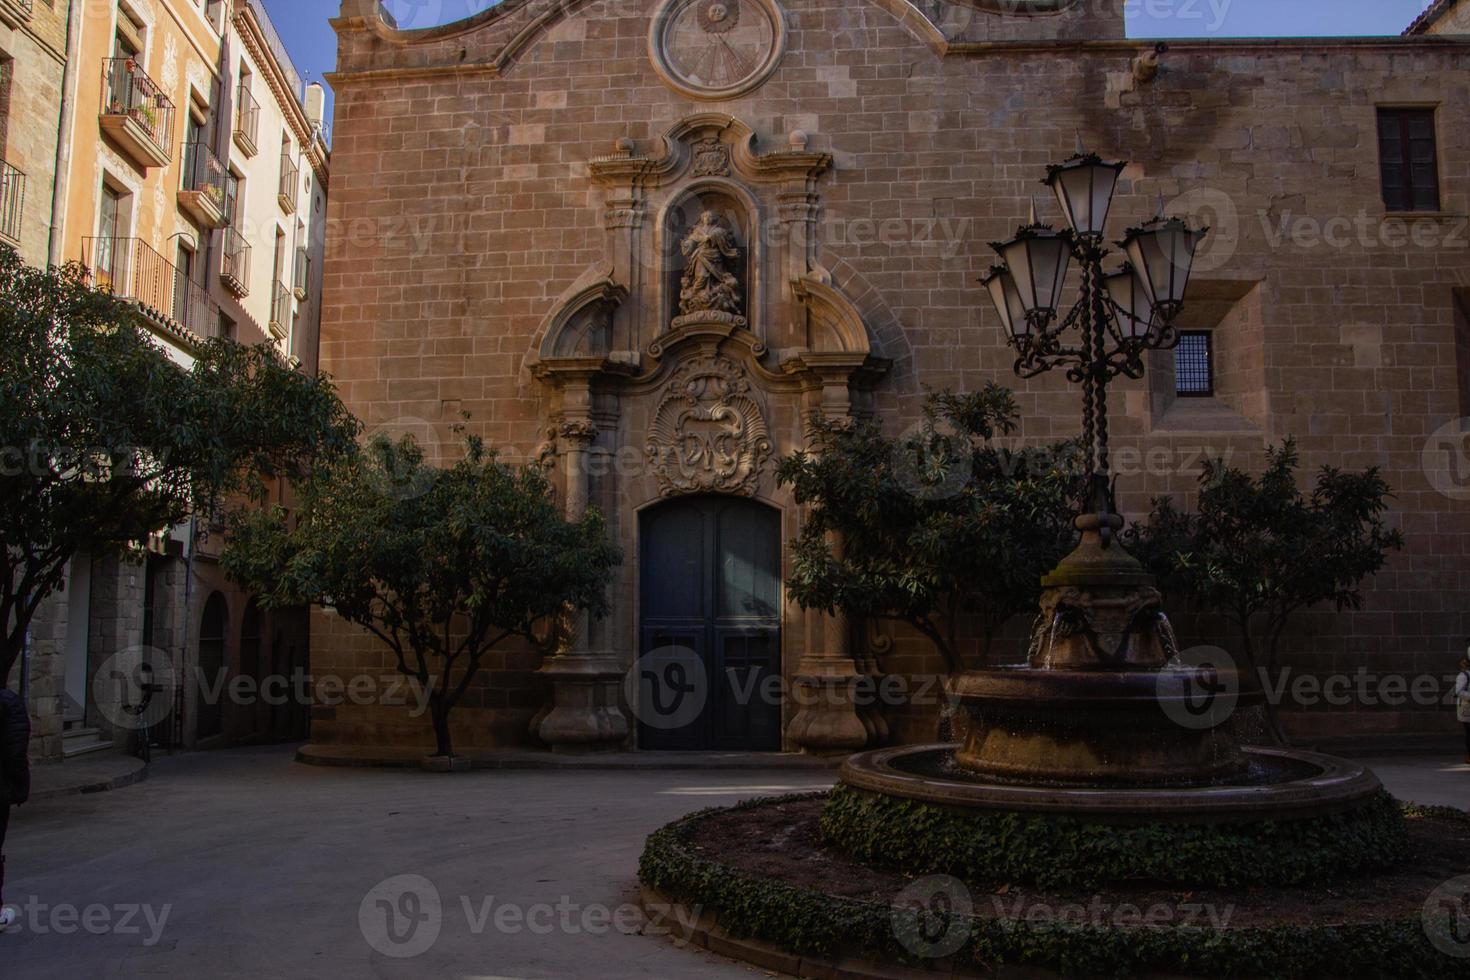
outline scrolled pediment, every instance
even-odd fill
[[[533,359],[533,366],[566,359],[604,358],[617,361],[619,354],[611,348],[611,322],[616,309],[628,296],[627,288],[614,280],[611,266],[599,265],[589,269],[561,295],[543,320],[540,330],[541,341]]]
[[[755,131],[736,117],[720,112],[703,112],[684,117],[661,135],[658,153],[639,153],[636,142],[626,137],[616,141],[611,154],[593,158],[588,164],[591,179],[604,186],[635,185],[655,188],[687,177],[737,177],[749,182],[813,182],[832,166],[832,157],[829,153],[808,150],[806,135],[799,130],[788,134],[786,147],[766,152],[759,150]]]

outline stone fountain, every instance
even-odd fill
[[[1370,802],[1382,789],[1377,778],[1358,764],[1307,751],[1241,745],[1230,722],[1234,709],[1259,705],[1264,695],[1251,677],[1229,665],[1181,660],[1154,581],[1117,539],[1123,522],[1102,497],[1096,510],[1076,518],[1080,544],[1045,578],[1037,626],[1025,664],[967,671],[952,678],[948,688],[958,707],[958,744],[901,747],[858,754],[842,766],[841,782],[856,790],[950,806],[1096,816],[1127,820],[1276,819],[1320,815]]]

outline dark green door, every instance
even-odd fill
[[[780,648],[780,514],[776,510],[742,498],[696,495],[662,505],[643,515],[641,549],[641,615],[639,675],[639,745],[646,749],[776,751],[781,741]]]

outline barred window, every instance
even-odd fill
[[[1175,350],[1176,392],[1179,397],[1207,397],[1213,395],[1213,366],[1211,334],[1207,331],[1185,331],[1180,334],[1179,342]]]
[[[1378,113],[1378,129],[1383,198],[1387,211],[1439,211],[1440,203],[1434,110],[1427,108],[1379,108]]]

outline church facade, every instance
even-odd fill
[[[392,23],[372,0],[344,0],[339,18],[336,117],[320,361],[371,432],[412,433],[433,457],[452,458],[459,418],[512,460],[548,466],[569,515],[598,507],[626,558],[610,587],[614,610],[555,649],[506,649],[457,713],[455,743],[468,748],[514,745],[836,751],[932,736],[938,656],[921,636],[800,609],[783,595],[783,565],[803,515],[772,474],[776,459],[808,445],[810,419],[878,418],[895,434],[917,423],[926,387],[972,389],[994,380],[1015,389],[1024,419],[1016,444],[1046,443],[1080,431],[1079,396],[1057,375],[1021,381],[979,278],[1036,199],[1042,221],[1062,222],[1037,180],[1078,146],[1127,161],[1111,224],[1120,231],[1165,210],[1210,225],[1181,322],[1189,348],[1152,357],[1147,378],[1116,387],[1112,430],[1122,507],[1137,518],[1161,492],[1188,500],[1204,458],[1258,467],[1266,446],[1295,436],[1306,466],[1380,467],[1395,490],[1393,521],[1409,538],[1355,611],[1311,610],[1286,638],[1286,661],[1300,677],[1369,674],[1369,696],[1284,702],[1288,726],[1303,734],[1447,730],[1453,715],[1429,698],[1389,703],[1370,694],[1384,678],[1450,675],[1470,622],[1463,598],[1470,566],[1470,491],[1460,483],[1461,418],[1470,414],[1469,47],[1427,16],[1405,38],[1152,42],[1126,39],[1121,0],[507,0],[468,20],[418,30]],[[337,702],[312,708],[312,741],[325,745],[431,746],[427,720],[393,704]],[[312,672],[318,677],[392,674],[387,650],[325,611],[312,618]],[[705,672],[695,714],[666,723],[643,676],[664,677]],[[1233,644],[1209,618],[1181,616],[1184,642]]]

